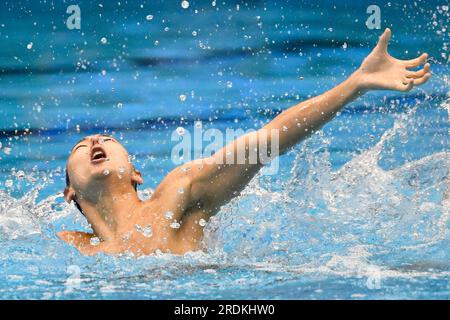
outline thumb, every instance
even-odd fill
[[[386,28],[384,32],[380,37],[378,42],[377,47],[380,50],[387,51],[387,49],[391,36],[391,30],[388,28]]]

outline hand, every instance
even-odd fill
[[[358,84],[362,90],[386,90],[409,91],[415,86],[422,85],[430,78],[431,74],[429,71],[430,64],[426,63],[423,68],[417,71],[410,71],[408,69],[417,67],[425,63],[428,56],[426,53],[412,60],[400,60],[393,57],[388,54],[387,49],[391,35],[391,31],[388,27],[380,37],[377,45],[372,51],[364,60],[361,66],[356,73],[358,74]]]

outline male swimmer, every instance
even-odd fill
[[[64,191],[65,200],[69,203],[73,200],[91,225],[93,233],[70,231],[59,232],[58,236],[84,254],[91,255],[101,252],[109,254],[131,253],[137,255],[148,255],[158,250],[179,254],[200,249],[205,222],[219,211],[220,207],[238,195],[241,191],[264,165],[260,160],[249,161],[250,150],[258,148],[258,140],[265,139],[271,145],[271,130],[278,130],[278,153],[282,154],[333,118],[345,105],[370,90],[386,90],[407,91],[426,82],[430,76],[430,65],[426,63],[427,53],[411,60],[399,60],[389,55],[387,49],[392,32],[386,28],[375,47],[353,74],[339,85],[323,94],[293,106],[280,114],[260,130],[241,136],[208,158],[198,159],[180,166],[171,171],[157,187],[149,200],[142,202],[137,196],[136,185],[144,183],[141,175],[129,161],[128,153],[118,141],[111,137],[103,135],[88,136],[74,146],[67,162],[67,185]],[[244,163],[230,164],[225,160],[230,151],[234,154],[245,154]],[[423,68],[417,71],[408,70],[424,64]]]

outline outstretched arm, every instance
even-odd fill
[[[184,210],[179,213],[196,212],[199,216],[206,217],[217,212],[222,205],[238,194],[259,170],[263,165],[262,160],[252,161],[252,155],[256,149],[260,153],[260,141],[268,144],[273,156],[274,152],[273,147],[278,148],[278,153],[282,154],[313,132],[321,127],[336,115],[344,106],[369,90],[388,90],[409,91],[415,86],[425,83],[430,76],[428,62],[420,71],[413,71],[407,70],[424,64],[428,54],[423,54],[418,58],[410,60],[398,60],[388,54],[387,48],[391,33],[390,29],[386,29],[376,46],[363,62],[360,68],[342,83],[323,94],[298,104],[286,110],[258,131],[243,135],[208,158],[193,161],[177,168],[163,181],[162,186],[183,184],[188,192],[183,196]],[[273,130],[277,132],[279,139],[278,144],[271,134]],[[244,155],[244,161],[236,161],[239,154]]]

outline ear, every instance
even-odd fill
[[[143,179],[140,171],[136,169],[134,169],[132,173],[131,178],[132,182],[133,182],[139,185],[143,184]]]
[[[72,200],[74,200],[75,194],[74,190],[70,187],[66,187],[64,190],[64,198],[67,203],[71,203]]]

